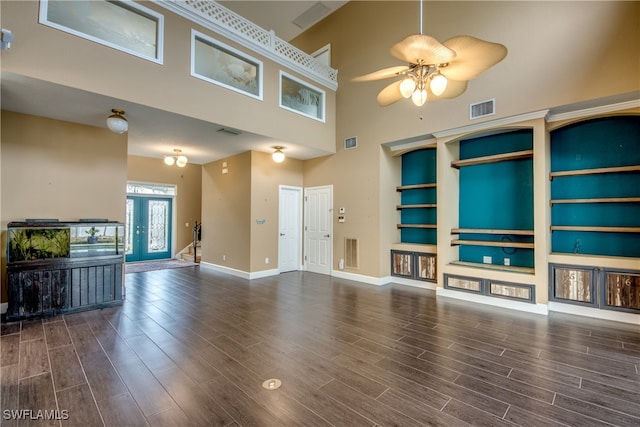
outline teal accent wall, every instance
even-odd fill
[[[472,166],[460,167],[459,224],[460,228],[533,230],[533,166],[532,159],[520,159]],[[533,130],[527,129],[464,140],[460,142],[460,160],[533,149]],[[512,266],[534,267],[534,251],[530,249],[523,249],[462,245],[459,251],[459,260],[468,262],[483,263],[483,256],[492,256],[492,264],[503,264],[505,258],[509,258]],[[462,234],[459,239],[525,242],[533,242],[533,236]]]
[[[585,169],[640,165],[640,116],[615,116],[580,122],[557,129],[551,133],[551,168],[552,172]],[[640,172],[627,172],[565,177],[554,177],[551,186],[551,199],[640,197]],[[640,203],[582,203],[578,204],[553,204],[551,212],[552,225],[579,226],[599,226],[640,227]],[[629,257],[640,257],[640,233],[613,233],[566,231],[554,231],[552,235],[552,252]]]
[[[402,185],[436,183],[436,149],[423,149],[407,153],[402,156]],[[402,224],[436,224],[436,208],[413,208],[411,209],[402,209],[400,215]],[[405,190],[401,193],[401,205],[426,204],[433,204],[437,202],[436,188]],[[403,228],[401,232],[401,242],[406,243],[429,244],[436,244],[436,229],[425,229]]]

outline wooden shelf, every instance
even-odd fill
[[[437,184],[435,183],[428,183],[426,184],[422,184],[408,185],[398,186],[396,187],[396,191],[412,190],[417,189],[436,188]]]
[[[495,155],[485,156],[462,160],[454,161],[451,162],[451,167],[458,169],[461,167],[500,162],[505,161],[515,160],[533,157],[533,150],[525,150],[523,151],[513,152]]]
[[[461,261],[452,261],[449,265],[457,265],[466,267],[470,267],[488,269],[502,271],[516,272],[519,273],[534,274],[536,269],[528,267],[510,266],[501,265],[497,264],[489,264],[477,263]]]
[[[409,209],[428,208],[435,208],[438,206],[435,204],[411,204],[409,205],[398,205],[397,204],[396,209],[400,210],[403,209]]]
[[[531,230],[527,230],[505,229],[486,229],[464,228],[455,228],[451,230],[451,234],[480,234],[503,235],[516,235],[533,236],[535,231]]]
[[[451,242],[451,246],[461,245],[478,246],[501,247],[517,248],[526,249],[534,249],[534,243],[501,241],[474,240],[469,240],[453,239]]]
[[[550,200],[550,207],[554,204],[567,204],[590,203],[635,203],[640,202],[640,197],[625,197],[621,198],[594,198],[572,199],[560,199]]]
[[[627,172],[640,171],[640,165],[634,165],[630,166],[611,167],[603,168],[599,168],[585,169],[562,171],[552,172],[549,174],[549,178],[551,181],[555,177],[577,176],[584,175]]]
[[[640,227],[612,227],[590,226],[551,226],[551,231],[575,231],[598,232],[627,233],[640,233]]]
[[[397,228],[412,228],[431,229],[436,229],[438,225],[434,224],[397,224]]]

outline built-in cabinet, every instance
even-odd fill
[[[549,299],[553,301],[580,305],[598,308],[640,313],[640,271],[622,270],[599,267],[590,267],[569,265],[549,264],[549,279],[550,287]]]
[[[437,279],[437,259],[435,254],[397,250],[391,250],[391,275],[411,279],[435,282]]]
[[[444,274],[444,288],[449,289],[468,292],[486,296],[502,298],[523,302],[535,303],[535,287],[532,285],[506,282],[497,280],[456,275]]]
[[[33,317],[47,316],[113,305],[121,304],[123,296],[124,225],[116,222],[101,221],[63,222],[48,220],[36,221],[13,222],[8,225],[7,238],[7,283],[8,299],[7,320],[14,320]]]

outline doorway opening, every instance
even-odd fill
[[[126,217],[125,230],[125,246],[126,262],[132,262],[165,259],[169,259],[172,255],[174,199],[176,195],[176,187],[172,185],[137,183],[129,182],[127,186]]]

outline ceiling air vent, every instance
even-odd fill
[[[344,142],[344,150],[347,150],[357,148],[357,137],[353,136],[355,137],[350,137],[345,139]]]
[[[224,133],[236,136],[241,134],[241,131],[236,129],[230,128],[221,128],[217,130],[217,132]]]
[[[491,99],[473,104],[470,104],[470,119],[475,119],[483,117],[490,116],[495,114],[495,99]]]
[[[300,28],[305,29],[314,24],[324,17],[330,10],[328,7],[320,2],[317,2],[294,20],[291,22]]]

